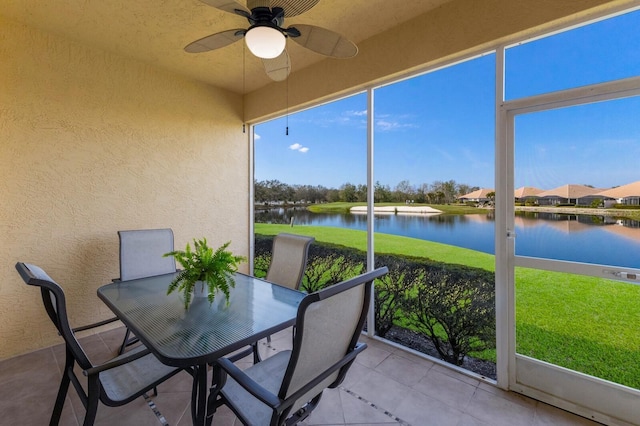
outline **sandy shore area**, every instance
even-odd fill
[[[410,206],[401,205],[397,206],[378,206],[374,207],[374,213],[381,214],[439,214],[443,212],[439,210],[428,206]],[[351,213],[367,213],[367,206],[357,206],[349,208]]]

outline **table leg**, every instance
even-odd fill
[[[192,389],[191,408],[192,421],[194,426],[204,426],[206,418],[207,398],[207,364],[205,364],[194,367],[194,377]]]

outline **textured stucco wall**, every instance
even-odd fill
[[[38,290],[25,286],[13,267],[18,260],[39,264],[65,289],[72,325],[80,325],[112,316],[96,295],[96,287],[118,276],[118,229],[172,227],[178,248],[193,238],[204,236],[215,245],[232,239],[232,251],[247,256],[249,244],[248,225],[249,154],[247,137],[242,130],[240,97],[129,59],[93,49],[0,18],[0,327],[0,359],[61,342],[43,309]]]

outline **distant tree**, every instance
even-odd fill
[[[332,188],[327,191],[327,195],[326,198],[328,202],[337,202],[341,200],[340,197],[340,191]]]
[[[366,202],[367,200],[368,187],[366,185],[360,184],[359,184],[356,189],[356,197],[358,202]]]
[[[394,201],[399,202],[403,202],[407,200],[414,199],[415,197],[415,190],[408,180],[401,180],[396,186],[393,195]]]
[[[418,186],[416,190],[415,199],[416,203],[425,203],[429,202],[428,199],[429,185],[424,183]]]
[[[389,186],[381,184],[379,181],[376,181],[374,188],[374,202],[392,202],[392,195]]]
[[[289,185],[274,178],[274,180],[254,181],[254,198],[256,203],[281,202],[299,202],[304,201],[309,203],[336,202],[340,201],[349,202],[366,202],[368,190],[367,185],[361,184],[355,185],[348,182],[340,186],[339,189],[308,185]],[[380,203],[385,202],[396,202],[403,203],[408,199],[420,203],[444,204],[456,201],[458,196],[477,190],[480,187],[463,184],[457,184],[454,180],[444,181],[435,181],[431,184],[423,183],[416,187],[407,180],[401,180],[392,191],[389,186],[377,181],[374,186],[374,202]]]
[[[340,200],[346,202],[353,202],[357,201],[356,188],[356,186],[350,183],[344,183],[340,188]]]
[[[480,188],[478,187],[471,187],[470,185],[464,184],[458,184],[457,187],[457,194],[456,198],[463,195],[467,194],[476,190]]]
[[[319,185],[317,186],[312,189],[313,198],[312,198],[314,203],[319,203],[328,201],[327,196],[328,198],[328,195],[329,189],[323,186]]]
[[[308,200],[309,192],[309,185],[294,185],[292,186],[293,190],[293,201],[297,203],[301,202],[305,202]]]
[[[457,198],[458,192],[457,183],[453,180],[448,180],[450,181],[443,182],[443,186],[442,191],[444,192],[445,196],[445,202],[448,203],[455,202]]]
[[[254,198],[255,202],[259,203],[263,203],[268,201],[267,192],[266,187],[263,182],[258,181],[254,181]]]
[[[286,203],[290,202],[295,200],[295,191],[293,187],[285,184],[284,183],[280,189],[281,193],[280,199]]]

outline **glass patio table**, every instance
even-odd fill
[[[228,305],[223,293],[218,292],[213,303],[209,303],[207,297],[193,297],[189,308],[185,309],[182,293],[167,294],[167,288],[177,273],[106,284],[98,289],[98,296],[162,363],[177,367],[191,367],[195,370],[191,405],[193,425],[205,425],[207,413],[207,364],[294,324],[298,305],[306,294],[240,273],[234,274],[236,288],[231,288]],[[218,385],[216,375],[214,369],[214,386]]]

